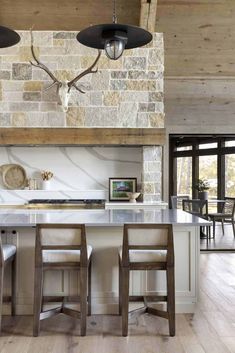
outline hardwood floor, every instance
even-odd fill
[[[91,316],[88,320],[87,336],[80,338],[80,324],[74,319],[61,315],[42,322],[41,333],[39,337],[32,337],[32,317],[17,317],[13,319],[4,316],[3,323],[3,331],[0,340],[0,353],[7,353],[108,353],[235,353],[235,253],[203,253],[201,257],[201,277],[200,300],[195,314],[177,314],[176,319],[176,337],[168,337],[168,321],[146,314],[138,317],[134,317],[130,320],[129,331],[129,338],[121,337],[121,318],[117,316]]]
[[[215,234],[216,234],[214,239],[211,239],[207,242],[205,238],[201,240],[201,245],[200,243],[201,250],[224,250],[235,251],[235,238],[233,234],[232,225],[228,223],[225,223],[224,227],[225,233],[223,236],[221,224],[217,222],[216,227]]]

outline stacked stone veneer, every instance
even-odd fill
[[[162,196],[162,148],[159,146],[144,146],[142,150],[143,169],[142,172],[142,186],[144,201],[156,201],[161,200]]]
[[[85,76],[77,85],[87,92],[82,94],[72,88],[71,98],[68,112],[64,113],[59,105],[55,87],[47,91],[44,90],[52,82],[47,74],[40,69],[31,66],[29,62],[32,58],[30,48],[30,35],[28,31],[18,32],[21,36],[21,42],[12,48],[0,49],[0,127],[7,127],[156,127],[164,127],[163,84],[164,57],[163,52],[163,35],[155,32],[153,40],[148,46],[131,50],[126,50],[121,58],[116,61],[109,60],[103,53],[98,65],[99,69],[98,73]],[[76,32],[54,32],[34,32],[34,42],[35,50],[41,62],[48,66],[59,80],[70,80],[88,67],[95,59],[97,51],[83,46],[76,41]],[[143,164],[144,168],[143,175],[145,193],[151,199],[154,191],[155,198],[161,186],[156,186],[160,181],[152,181],[150,177],[155,176],[150,162],[144,160]],[[143,151],[143,158],[150,157],[149,147],[147,152]],[[156,154],[153,147],[152,156],[157,157],[158,165],[160,152]]]
[[[100,60],[98,73],[86,76],[77,84],[88,93],[82,94],[73,89],[71,98],[70,107],[67,113],[63,113],[61,107],[57,105],[56,87],[45,92],[51,81],[48,75],[41,70],[31,66],[29,62],[32,58],[30,48],[30,37],[29,32],[19,32],[22,38],[20,43],[12,48],[0,49],[0,126],[61,127],[151,127],[163,127],[164,122],[163,101],[163,41],[162,34],[155,33],[153,42],[146,47],[126,51],[123,57],[116,61],[110,61],[103,53]],[[98,52],[79,44],[75,38],[76,32],[34,32],[34,43],[37,55],[43,63],[47,65],[59,80],[71,79],[92,64]]]

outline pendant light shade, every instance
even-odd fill
[[[0,27],[0,48],[4,48],[12,46],[16,44],[20,41],[20,37],[19,34],[12,30],[8,28],[1,26]]]
[[[77,36],[77,40],[84,45],[93,48],[100,49],[104,49],[106,54],[111,60],[116,60],[122,56],[124,49],[130,49],[140,47],[149,43],[152,39],[152,34],[142,28],[135,26],[117,23],[116,8],[116,0],[113,0],[113,23],[109,24],[94,25],[79,32]]]
[[[77,40],[82,44],[92,48],[100,49],[104,49],[108,58],[116,60],[121,56],[124,49],[130,49],[140,47],[149,43],[152,39],[152,34],[149,32],[139,27],[135,26],[113,23],[111,24],[104,24],[92,26],[87,28],[83,30],[77,34]]]

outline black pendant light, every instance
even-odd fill
[[[0,27],[0,48],[4,48],[12,46],[16,44],[20,41],[20,37],[19,34],[12,30],[8,28],[1,26]]]
[[[149,43],[152,39],[152,34],[144,29],[136,26],[121,24],[117,24],[116,7],[116,2],[117,1],[113,0],[113,24],[104,24],[92,26],[85,29],[78,33],[77,40],[84,45],[93,48],[100,49],[104,49],[106,54],[109,58],[113,60],[117,60],[122,54],[125,49],[130,49],[140,47]]]

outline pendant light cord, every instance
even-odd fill
[[[113,0],[113,23],[117,23],[116,7],[116,0]]]

